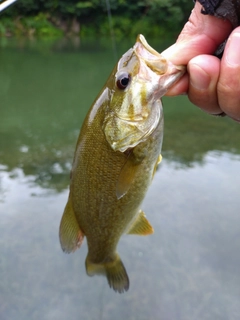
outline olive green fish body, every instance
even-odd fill
[[[110,286],[116,291],[121,292],[128,290],[129,284],[128,276],[124,266],[116,251],[117,245],[121,236],[125,233],[145,235],[153,233],[153,229],[140,209],[141,204],[155,172],[160,156],[163,134],[163,112],[160,98],[167,90],[183,73],[183,69],[172,66],[158,53],[147,44],[145,38],[140,35],[134,47],[125,53],[114,69],[100,94],[89,111],[82,127],[76,147],[72,170],[69,198],[60,225],[60,241],[63,250],[67,252],[75,251],[82,243],[84,236],[86,236],[88,247],[88,255],[86,261],[86,268],[88,275],[101,274],[106,276]]]
[[[102,262],[109,252],[114,252],[120,236],[126,231],[131,222],[138,213],[141,202],[152,179],[154,168],[159,156],[161,148],[163,128],[163,119],[162,117],[156,130],[147,140],[138,145],[135,149],[124,153],[112,150],[106,140],[102,131],[102,127],[104,116],[104,108],[102,107],[97,112],[93,121],[89,126],[89,114],[82,129],[78,147],[76,153],[82,156],[76,158],[73,167],[71,187],[70,194],[72,198],[73,206],[77,219],[81,229],[88,239],[89,255],[94,263]],[[129,188],[127,193],[118,199],[117,192],[117,187],[120,178],[128,179],[128,166],[131,173],[134,177],[130,179],[129,185],[125,182]],[[83,188],[78,188],[80,184]]]

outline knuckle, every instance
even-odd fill
[[[221,94],[229,96],[239,96],[240,94],[240,78],[232,77],[233,78],[228,78],[229,82],[228,80],[227,82],[225,78],[224,81],[219,81],[218,83],[217,90],[219,94]]]
[[[236,68],[228,68],[222,72],[221,72],[218,83],[217,91],[221,94],[234,95],[239,96],[240,90],[240,67]]]
[[[219,104],[221,108],[228,116],[237,121],[239,121],[240,119],[240,80],[238,79],[232,79],[227,83],[226,81],[222,82],[219,82],[217,90],[218,90],[218,98]]]

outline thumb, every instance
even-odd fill
[[[194,57],[201,54],[213,54],[219,45],[227,38],[230,33],[232,29],[231,23],[227,20],[220,19],[213,16],[208,15],[204,15],[201,13],[202,5],[197,1],[188,21],[185,25],[178,38],[175,44],[161,53],[172,62],[177,65],[185,65]]]

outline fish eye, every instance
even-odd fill
[[[119,76],[116,82],[118,88],[122,90],[126,88],[128,86],[130,79],[130,75],[127,73],[123,73],[120,75]]]

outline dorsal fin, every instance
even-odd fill
[[[147,219],[143,211],[141,209],[137,218],[131,226],[127,232],[127,234],[148,235],[151,234],[155,231],[154,230],[153,228]]]

